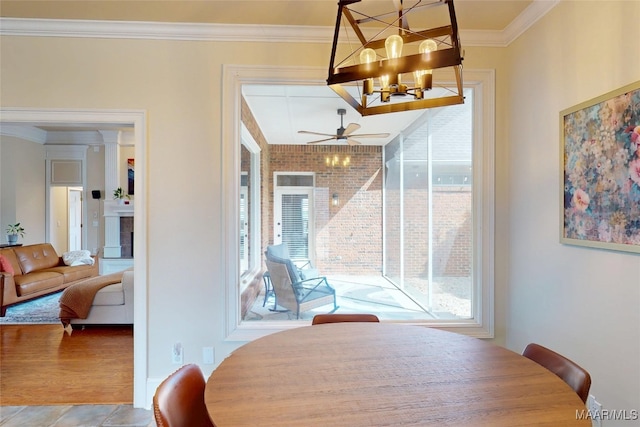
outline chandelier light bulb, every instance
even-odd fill
[[[399,58],[402,53],[403,44],[403,40],[401,36],[397,35],[390,35],[385,41],[385,48],[388,59],[392,59]]]
[[[375,62],[377,57],[376,53],[373,49],[369,48],[364,48],[360,54],[360,63],[363,64],[367,64]]]
[[[389,75],[383,75],[379,77],[380,83],[380,87],[384,89],[384,88],[388,88],[390,84],[390,79]]]
[[[431,39],[427,39],[422,42],[419,46],[419,53],[422,54],[427,54],[434,51],[437,51],[438,47],[436,42],[435,41]],[[432,69],[427,69],[429,70],[425,70],[427,74],[432,74]]]
[[[376,61],[377,56],[375,51],[370,48],[365,48],[360,54],[360,64],[370,64]],[[365,95],[371,95],[373,92],[373,78],[369,78],[364,80],[363,85],[363,91]]]
[[[421,90],[427,90],[427,91],[432,89],[432,69],[427,69],[425,70],[418,70],[414,72],[414,80],[417,87]],[[419,53],[423,55],[428,56],[430,52],[437,51],[438,47],[437,43],[431,39],[427,39],[422,42],[419,46]],[[420,98],[422,95],[420,93]]]

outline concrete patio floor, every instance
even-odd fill
[[[327,281],[336,290],[338,307],[337,313],[374,313],[382,320],[418,320],[442,318],[452,319],[468,317],[470,312],[470,288],[468,280],[450,280],[445,287],[442,283],[434,282],[434,303],[435,311],[429,312],[426,308],[426,303],[419,304],[418,301],[424,301],[426,297],[418,291],[420,285],[408,287],[405,291],[401,290],[387,279],[381,276],[356,276],[332,275],[327,277]],[[264,288],[243,320],[247,321],[296,320],[296,312],[286,311],[279,307],[274,311],[274,296],[269,296],[264,306]],[[333,309],[330,304],[301,313],[299,319],[310,320],[317,314],[326,313]]]

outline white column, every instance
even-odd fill
[[[120,131],[99,131],[103,136],[105,151],[105,200],[110,200],[115,189],[119,187],[120,167],[119,143]],[[121,258],[120,232],[120,218],[117,216],[108,216],[104,218],[105,220],[105,245],[103,251],[103,258]]]

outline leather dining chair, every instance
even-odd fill
[[[526,357],[546,368],[565,381],[578,395],[585,404],[588,397],[591,383],[591,378],[589,373],[580,366],[571,360],[547,348],[535,343],[527,345],[522,354]]]
[[[371,314],[363,314],[359,313],[349,314],[339,314],[332,313],[328,314],[319,314],[315,315],[312,321],[312,325],[322,324],[329,323],[352,322],[379,322],[379,318],[375,315]]]
[[[153,398],[153,412],[158,427],[214,427],[209,417],[204,400],[205,380],[200,368],[194,364],[189,364],[182,367],[168,377],[159,385]]]

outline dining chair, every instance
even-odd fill
[[[158,427],[213,427],[208,414],[204,400],[205,380],[200,368],[194,364],[189,364],[182,367],[168,377],[159,385],[153,398],[153,410],[156,423]]]
[[[373,314],[357,313],[341,314],[332,313],[328,314],[319,314],[315,315],[312,321],[312,325],[331,323],[352,322],[379,322],[379,318]]]
[[[546,368],[565,381],[578,395],[585,404],[588,397],[591,383],[591,378],[589,373],[580,366],[571,360],[543,346],[531,342],[524,350],[522,354],[526,357]]]

